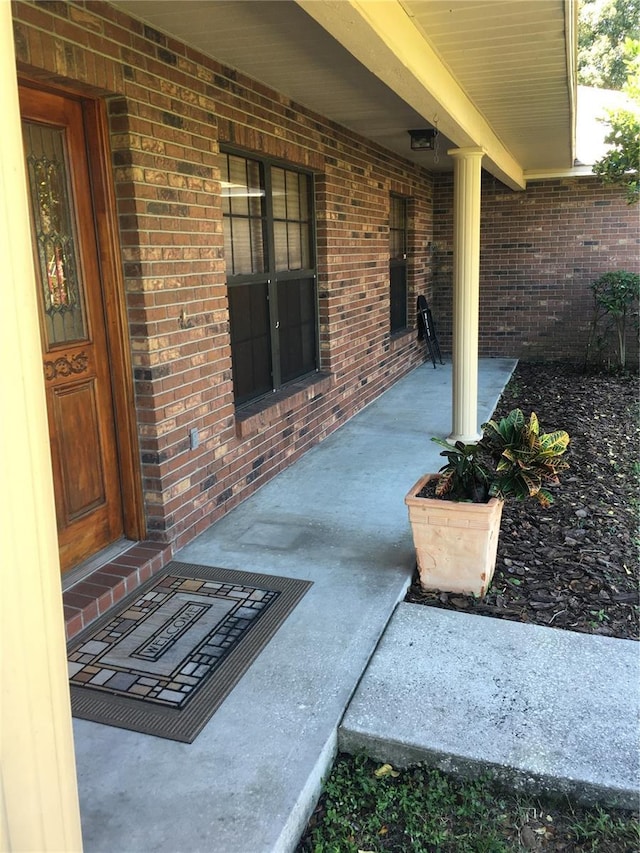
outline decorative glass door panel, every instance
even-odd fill
[[[25,122],[23,126],[27,151],[27,167],[42,290],[44,329],[48,346],[86,339],[85,313],[78,275],[76,252],[75,224],[71,207],[63,130]]]

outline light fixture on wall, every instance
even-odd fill
[[[419,129],[409,130],[408,132],[411,138],[411,150],[433,150],[435,147],[435,143],[438,133],[437,129],[429,128]]]

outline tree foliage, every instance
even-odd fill
[[[639,168],[640,164],[640,41],[627,38],[625,42],[625,65],[627,76],[623,89],[636,108],[628,109],[609,110],[607,123],[611,127],[604,141],[612,146],[606,155],[594,164],[592,171],[606,183],[625,186],[627,191],[627,200],[629,204],[637,203],[640,198]]]
[[[640,119],[637,114],[626,110],[611,111],[609,122],[611,129],[609,133],[605,138],[606,142],[612,144],[613,148],[602,158],[593,165],[593,172],[605,183],[626,186],[628,204],[634,204],[640,200],[640,185],[638,169],[638,160],[640,152]]]
[[[628,76],[625,59],[625,39],[640,40],[640,0],[581,0],[578,29],[578,82],[583,85],[599,88],[622,89]]]

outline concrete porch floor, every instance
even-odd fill
[[[74,727],[84,844],[86,853],[151,853],[283,853],[293,850],[317,798],[322,780],[337,750],[339,724],[370,659],[410,581],[415,561],[403,497],[418,476],[441,466],[437,446],[428,441],[431,435],[447,436],[450,428],[451,366],[417,368],[321,444],[174,556],[184,562],[308,579],[314,584],[197,738],[188,745],[75,719]],[[491,358],[480,363],[479,424],[490,415],[516,362]]]

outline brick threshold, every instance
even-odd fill
[[[172,556],[172,545],[146,541],[136,543],[113,559],[100,566],[90,575],[63,593],[63,600],[67,642],[69,641],[100,616],[160,570],[169,562]]]

